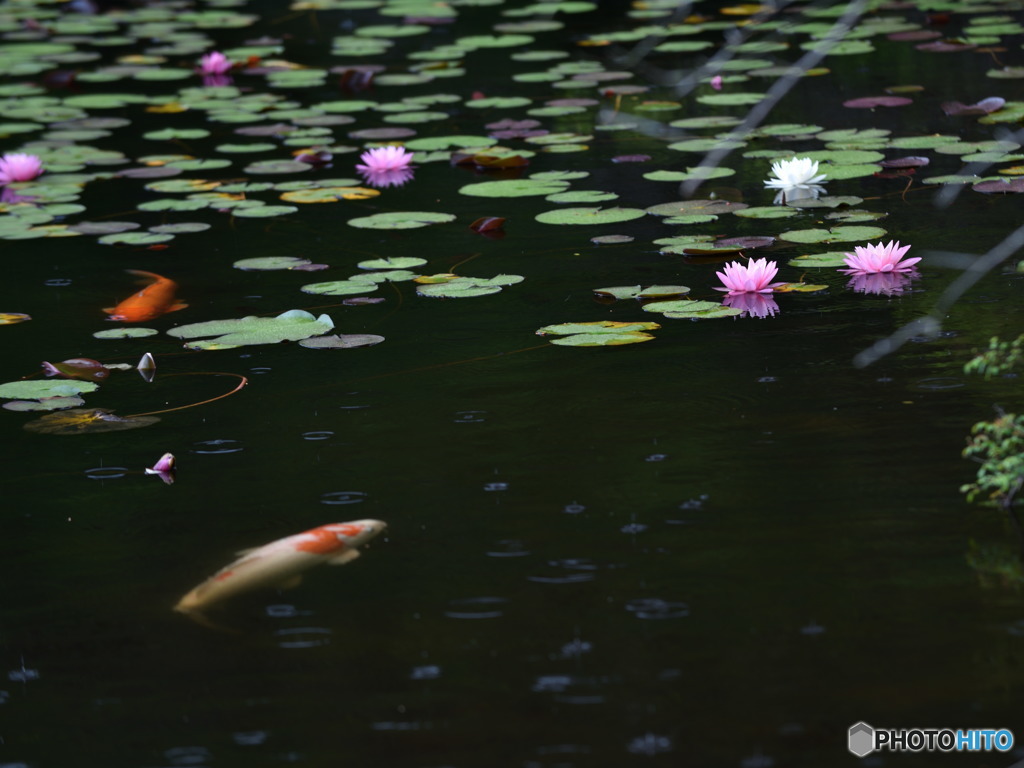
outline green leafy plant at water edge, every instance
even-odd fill
[[[997,409],[999,416],[995,420],[978,422],[973,427],[962,456],[980,462],[976,482],[962,485],[960,490],[967,495],[967,500],[972,503],[979,498],[1010,511],[1015,496],[1024,484],[1024,417]],[[991,337],[988,349],[977,355],[964,366],[965,373],[977,373],[989,378],[1010,372],[1022,358],[1021,345],[1024,339],[1023,334],[1011,342],[1005,342],[996,337]]]
[[[968,444],[962,456],[981,462],[975,482],[963,485],[960,490],[967,495],[967,501],[972,502],[980,498],[994,503],[1004,509],[1010,510],[1015,496],[1024,484],[1024,416],[1002,412],[995,421],[981,421],[974,425]]]
[[[1024,341],[1024,334],[1011,342],[1002,341],[997,337],[991,337],[988,349],[976,356],[964,366],[964,373],[975,373],[983,375],[986,379],[1001,375],[1015,367],[1021,359],[1022,353],[1021,346]]]

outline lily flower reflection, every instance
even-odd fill
[[[853,274],[846,286],[856,292],[889,296],[899,295],[908,291],[913,280],[919,276],[915,269],[907,272],[893,272],[861,273],[845,270],[849,274]]]
[[[228,86],[233,84],[233,78],[229,75],[221,73],[217,73],[213,74],[203,74],[202,81],[204,87],[219,87]]]
[[[778,161],[772,164],[772,174],[775,176],[764,181],[766,187],[779,190],[774,199],[774,204],[783,204],[789,201],[800,199],[815,199],[826,189],[818,183],[825,179],[827,175],[818,173],[818,162],[805,157]]]
[[[414,178],[414,172],[412,168],[402,168],[386,170],[360,170],[360,174],[369,185],[377,188],[396,187],[403,185]]]
[[[772,296],[768,294],[745,292],[746,293],[730,294],[723,298],[723,305],[742,310],[744,314],[739,316],[748,316],[762,318],[773,316],[780,312],[780,308]]]

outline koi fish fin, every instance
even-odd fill
[[[176,302],[176,303],[167,308],[165,312],[171,312],[176,311],[187,308],[189,305],[183,302]]]
[[[274,587],[278,589],[291,589],[300,585],[302,581],[302,574],[296,574],[281,581],[275,584]]]
[[[360,556],[360,551],[356,549],[349,549],[327,560],[328,565],[342,565],[352,561]]]

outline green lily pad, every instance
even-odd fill
[[[455,219],[455,215],[446,213],[416,211],[418,212],[402,212],[380,213],[365,217],[350,219],[347,223],[352,227],[367,229],[408,229],[425,227],[434,224],[451,222]]]
[[[507,198],[533,196],[546,196],[564,192],[568,186],[568,182],[560,179],[547,179],[532,177],[523,179],[513,179],[473,183],[460,188],[459,192],[463,195],[492,198]]]
[[[250,316],[242,318],[195,323],[177,327],[168,331],[169,335],[183,339],[194,339],[216,335],[216,339],[185,344],[189,349],[222,349],[248,345],[272,344],[284,341],[295,341],[326,333],[335,327],[329,315],[323,314],[318,317],[302,310],[291,310],[271,318]]]
[[[116,339],[143,338],[157,335],[159,331],[151,328],[137,327],[119,327],[101,331],[93,332],[92,337],[99,339]]]
[[[714,319],[735,316],[742,314],[743,310],[714,302],[704,301],[693,301],[681,300],[679,301],[653,302],[642,306],[645,311],[657,312],[670,319]]]
[[[827,253],[802,255],[793,259],[788,262],[791,266],[802,267],[833,268],[846,266],[845,259],[846,254],[841,252],[825,252]]]
[[[386,258],[373,259],[360,262],[357,265],[360,269],[373,270],[383,269],[388,270],[408,269],[420,266],[427,263],[427,260],[419,257],[384,257]]]
[[[244,168],[244,172],[250,174],[284,174],[306,172],[312,170],[312,165],[300,161],[284,160],[274,160],[252,163]]]
[[[798,215],[798,212],[789,206],[757,206],[734,211],[734,214],[742,218],[763,219],[772,219],[787,218]]]
[[[318,336],[298,341],[299,345],[307,348],[320,349],[343,349],[374,345],[384,341],[385,337],[372,334],[339,334],[335,335]]]
[[[678,285],[657,285],[646,288],[638,286],[619,286],[593,289],[595,293],[604,296],[609,296],[616,299],[639,299],[660,298],[669,296],[684,295],[690,292],[690,287]]]
[[[605,224],[632,220],[645,216],[646,212],[642,209],[624,208],[611,208],[607,209],[595,208],[567,208],[544,212],[535,216],[535,220],[543,223],[565,225]]]
[[[545,198],[548,202],[559,203],[598,203],[617,199],[619,196],[615,193],[596,190],[574,190],[572,191],[561,192],[550,195]]]
[[[446,298],[463,298],[487,295],[499,292],[502,287],[522,282],[524,278],[518,275],[499,275],[493,278],[456,277],[440,282],[422,284],[417,289],[417,293],[422,296]]]
[[[361,294],[375,291],[379,288],[376,283],[368,281],[358,281],[349,279],[314,283],[301,286],[300,290],[310,294],[335,296]]]
[[[877,227],[857,226],[838,226],[827,230],[823,229],[809,229],[783,232],[778,237],[789,242],[804,243],[860,242],[878,239],[886,235],[886,230]]]
[[[256,206],[239,206],[230,208],[233,216],[243,218],[273,218],[297,212],[299,209],[293,206],[273,205],[260,205]]]
[[[696,100],[702,104],[714,106],[749,106],[760,103],[765,97],[765,94],[761,93],[738,92],[734,93],[727,93],[705,94],[699,95]]]
[[[3,409],[20,412],[41,411],[52,411],[68,409],[84,405],[85,400],[77,396],[59,396],[57,397],[49,397],[39,400],[13,400],[3,404]]]
[[[0,384],[0,398],[21,400],[60,397],[73,397],[83,393],[94,392],[99,386],[93,382],[65,379],[56,379],[54,380],[28,380],[11,382]]]
[[[239,260],[234,262],[232,266],[239,269],[247,271],[265,271],[286,270],[301,266],[310,265],[312,262],[308,259],[292,256],[278,256],[274,257],[258,257]]]
[[[644,331],[658,329],[660,324],[652,322],[625,322],[605,320],[579,323],[566,323],[544,326],[536,331],[536,335],[553,335],[562,337],[549,340],[554,344],[568,346],[614,346],[651,341],[654,337]]]

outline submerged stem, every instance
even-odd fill
[[[210,375],[217,376],[231,376],[236,377],[241,380],[231,391],[205,400],[181,406],[136,414],[129,415],[128,418],[143,416],[148,416],[166,413],[181,410],[206,404],[231,396],[239,391],[248,384],[248,378],[241,374],[226,372],[184,372],[182,373],[166,374],[161,377],[163,379],[176,376]]]

